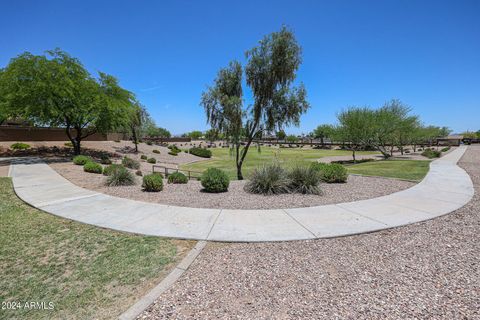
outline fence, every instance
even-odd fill
[[[152,165],[152,173],[162,173],[166,179],[170,174],[177,172],[180,172],[185,174],[188,178],[189,180],[194,179],[199,179],[202,174],[202,172],[189,170],[184,170],[182,169],[169,167],[161,165]],[[158,171],[155,170],[157,167]]]

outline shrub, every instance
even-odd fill
[[[153,145],[152,141],[147,141],[146,144],[149,145]]]
[[[171,184],[171,183],[176,184],[185,184],[188,182],[188,178],[182,173],[179,172],[175,172],[168,176],[168,183]]]
[[[311,168],[319,172],[321,180],[328,183],[342,183],[347,181],[348,175],[347,171],[345,167],[339,164],[335,163],[312,163]]]
[[[117,165],[118,167],[115,168],[108,176],[106,183],[109,186],[123,186],[134,185],[135,183],[135,178],[131,172],[123,166]]]
[[[17,142],[17,143],[12,144],[10,148],[13,150],[25,150],[30,148],[31,146],[29,144]]]
[[[205,158],[209,158],[213,155],[212,154],[211,150],[200,148],[195,148],[195,147],[189,149],[189,153],[194,155],[197,156]]]
[[[93,160],[90,157],[82,155],[78,155],[73,158],[73,163],[77,165],[84,165],[88,162]]]
[[[450,150],[450,147],[445,147],[441,149],[441,152],[446,152]]]
[[[147,155],[142,155],[139,157],[143,160],[147,160],[148,159]]]
[[[119,164],[112,164],[107,166],[106,166],[103,171],[103,174],[107,176],[110,176],[113,172],[119,168],[123,168],[123,166]]]
[[[206,192],[216,193],[228,191],[229,183],[230,181],[228,175],[223,171],[219,169],[215,168],[209,168],[202,174],[201,179],[201,183],[204,188]]]
[[[292,192],[296,192],[304,194],[320,194],[319,184],[321,180],[320,173],[316,170],[310,166],[295,166],[288,172],[288,176],[290,180],[289,188]]]
[[[143,176],[143,174],[141,170],[138,170],[134,173],[138,176]]]
[[[162,190],[163,188],[163,180],[161,175],[155,174],[148,174],[143,177],[143,182],[142,187],[143,187],[145,191],[152,192],[158,192]]]
[[[178,156],[178,152],[177,151],[173,151],[173,150],[169,152],[168,153],[168,154],[174,156]]]
[[[109,165],[113,163],[112,162],[108,155],[109,154],[102,154],[100,158],[100,160],[101,158],[100,163],[103,164]]]
[[[149,163],[155,164],[157,162],[155,158],[150,158],[146,161]]]
[[[436,150],[429,149],[425,149],[425,151],[423,151],[421,155],[426,157],[430,159],[435,158],[437,158],[441,156],[441,152]]]
[[[249,181],[245,184],[244,190],[251,193],[268,195],[275,194],[287,193],[290,191],[289,186],[291,181],[288,177],[286,170],[276,163],[272,163],[261,166],[255,169],[252,174]]]
[[[140,164],[138,161],[131,158],[125,156],[122,160],[122,164],[127,168],[134,169],[138,170],[140,168]]]
[[[181,150],[175,145],[169,145],[168,148],[169,149],[172,151],[181,152]]]
[[[87,172],[93,173],[100,174],[103,172],[103,166],[98,163],[91,161],[87,162],[86,162],[83,167],[84,171]]]
[[[65,141],[64,146],[67,147],[73,148],[73,143],[71,142],[66,142]]]
[[[157,149],[155,149],[151,152],[158,154],[160,154],[160,151]]]

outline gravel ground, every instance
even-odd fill
[[[50,164],[56,171],[75,184],[85,188],[111,195],[143,201],[161,203],[171,205],[204,208],[245,209],[270,209],[304,207],[368,199],[388,194],[411,187],[415,184],[411,182],[382,178],[354,176],[349,176],[347,184],[321,184],[322,195],[287,194],[271,196],[255,195],[246,192],[242,189],[246,181],[230,181],[229,192],[214,194],[203,192],[200,182],[192,180],[187,184],[167,184],[164,179],[164,191],[156,193],[145,192],[141,191],[141,178],[137,176],[137,184],[134,186],[108,187],[104,185],[105,176],[96,174],[85,173],[82,167],[69,163],[54,163]]]
[[[145,319],[480,319],[480,160],[480,147],[470,147],[459,164],[470,174],[475,185],[476,195],[470,203],[453,213],[436,219],[399,228],[368,234],[332,239],[278,243],[238,244],[210,244],[177,283],[160,297],[140,318]]]

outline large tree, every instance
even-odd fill
[[[261,40],[258,46],[246,52],[247,63],[244,70],[239,62],[235,61],[231,62],[228,67],[219,71],[213,86],[203,93],[201,104],[204,108],[210,125],[224,134],[233,146],[237,171],[238,180],[243,180],[242,167],[249,149],[253,140],[264,132],[271,132],[278,131],[289,125],[299,125],[300,117],[309,107],[306,97],[306,90],[302,84],[298,86],[293,85],[297,71],[301,63],[301,49],[296,40],[293,32],[283,26],[280,31],[272,33]],[[253,103],[246,108],[243,104],[243,97],[242,80],[244,72],[247,86],[252,90]],[[241,146],[242,140],[245,140],[245,145]]]
[[[8,116],[25,118],[32,121],[37,125],[47,125],[53,127],[63,127],[74,148],[75,155],[81,152],[81,141],[94,133],[105,133],[125,126],[129,119],[129,111],[132,106],[131,99],[134,95],[119,86],[117,80],[113,77],[104,73],[100,73],[97,79],[92,77],[79,60],[60,50],[47,51],[45,55],[36,55],[26,52],[11,60],[1,74],[0,83],[1,108]]]
[[[325,138],[329,138],[331,139],[335,129],[333,125],[327,124],[323,124],[316,127],[311,134],[314,138],[322,140],[321,141],[322,146],[324,146],[324,142]]]

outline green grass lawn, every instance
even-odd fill
[[[430,161],[418,160],[386,160],[384,161],[367,162],[349,166],[347,168],[349,173],[354,174],[358,174],[372,176],[381,176],[385,177],[396,178],[419,181],[428,173]]]
[[[256,147],[251,147],[248,153],[242,169],[244,177],[248,177],[249,173],[255,168],[263,163],[276,159],[280,162],[285,163],[310,162],[315,161],[320,158],[330,156],[351,156],[352,152],[345,150],[325,150],[317,149],[281,148],[261,147],[260,152],[258,152]],[[236,172],[235,161],[228,148],[212,148],[213,159],[181,166],[182,169],[197,171],[201,172],[211,167],[215,167],[226,171],[232,179],[236,179]],[[357,152],[357,154],[375,154],[378,152]]]
[[[157,284],[175,262],[194,244],[190,241],[176,241],[154,237],[134,235],[107,230],[59,218],[40,211],[23,203],[13,192],[10,178],[0,178],[0,302],[19,302],[23,305],[26,301],[51,302],[55,305],[53,310],[0,310],[0,318],[59,319],[116,318],[140,297]]]

